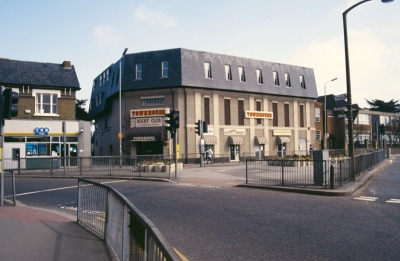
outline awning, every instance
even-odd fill
[[[162,129],[164,128],[160,127],[135,127],[127,130],[126,135],[126,139],[131,140],[135,142],[144,142],[157,141],[161,141]]]
[[[268,142],[267,137],[261,136],[256,136],[255,139],[256,144],[260,145],[267,144],[268,144]]]
[[[244,143],[244,138],[241,136],[229,136],[228,139],[228,143],[231,145],[243,145]]]
[[[290,141],[290,137],[282,136],[278,136],[276,139],[277,144],[289,143]]]
[[[204,141],[206,145],[214,145],[218,144],[218,140],[216,136],[212,135],[204,135]]]

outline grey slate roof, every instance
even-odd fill
[[[64,68],[63,64],[46,63],[22,61],[4,59],[0,59],[0,85],[21,85],[47,87],[63,87],[80,89],[79,82],[73,65],[69,68]]]
[[[313,69],[309,68],[226,55],[180,48],[173,49],[127,54],[121,58],[122,76],[122,91],[130,91],[151,89],[185,87],[222,90],[251,93],[315,99],[319,98]],[[94,86],[91,96],[91,107],[89,114],[93,116],[107,110],[107,99],[119,92],[118,74],[119,68],[119,59],[116,63],[112,64],[97,76],[94,80]],[[161,77],[161,61],[168,61],[168,78]],[[212,79],[205,78],[204,62],[211,63]],[[142,79],[135,80],[135,64],[142,64]],[[246,82],[241,82],[239,78],[238,67],[243,65],[246,76]],[[232,80],[225,80],[225,65],[231,65]],[[257,82],[256,69],[261,69],[263,76],[263,85]],[[109,79],[100,85],[100,76],[109,69]],[[279,73],[280,86],[275,86],[273,78],[273,70]],[[289,73],[291,80],[291,87],[285,87],[285,73]],[[301,88],[299,75],[304,76],[306,88]],[[96,106],[95,102],[100,96],[102,101]]]

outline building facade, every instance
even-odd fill
[[[3,159],[15,159],[16,153],[22,158],[26,158],[25,164],[29,165],[29,161],[33,162],[37,159],[49,157],[80,156],[90,156],[91,148],[90,140],[91,136],[90,122],[86,121],[76,120],[75,113],[76,92],[80,90],[79,82],[73,65],[68,60],[60,64],[21,61],[5,59],[0,59],[0,85],[11,89],[19,94],[18,109],[18,116],[14,118],[5,120],[3,146]]]
[[[360,109],[357,104],[353,104],[353,118],[354,148],[367,148],[376,149],[384,147],[397,147],[400,141],[400,118],[399,114],[366,110]],[[336,96],[331,94],[326,96],[320,96],[317,101],[320,104],[323,111],[323,122],[326,122],[327,144],[327,149],[348,149],[348,116],[347,103],[343,94]],[[323,138],[321,135],[321,143],[324,143]],[[324,128],[321,133],[325,135]],[[325,108],[325,100],[326,102],[326,111]]]
[[[196,158],[199,152],[201,140],[195,132],[195,124],[199,119],[208,122],[208,133],[203,134],[205,147],[212,147],[215,156],[227,158],[231,161],[238,161],[242,155],[258,157],[299,154],[307,154],[311,144],[315,147],[315,113],[314,104],[318,96],[313,69],[302,67],[179,48],[175,49],[128,54],[124,55],[121,59],[107,68],[94,80],[90,105],[89,116],[95,120],[95,155],[119,155],[119,140],[118,135],[120,127],[122,133],[121,150],[124,155],[172,154],[172,140],[162,140],[162,132],[166,114],[172,108],[180,111],[180,126],[178,130],[177,151],[184,158]],[[121,105],[121,116],[118,112]]]

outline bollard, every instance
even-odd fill
[[[330,167],[330,188],[333,189],[334,189],[334,167],[332,164]]]

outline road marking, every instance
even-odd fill
[[[391,199],[386,201],[388,203],[395,203],[400,204],[400,199]]]
[[[362,196],[358,198],[353,198],[357,200],[370,201],[375,201],[379,198],[373,197],[366,197]]]
[[[45,192],[55,191],[60,190],[70,189],[72,188],[76,188],[79,186],[72,186],[68,187],[64,187],[52,189],[43,190],[39,191],[28,192],[24,193],[16,194],[16,196],[20,196],[34,194]],[[113,183],[124,182],[128,180],[116,180],[118,181],[113,181],[103,182],[100,184],[106,184]]]
[[[26,193],[16,194],[16,196],[21,196],[25,195],[34,194],[45,192],[54,191],[68,189],[73,188],[77,188],[77,186],[69,186],[71,187],[66,187],[51,189],[38,191],[28,192]]]

